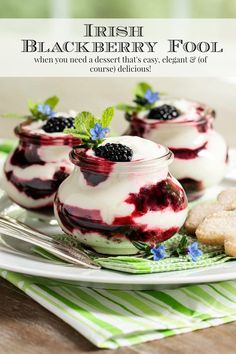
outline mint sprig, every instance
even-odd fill
[[[96,118],[92,113],[84,111],[79,113],[75,118],[74,124],[74,128],[68,128],[64,130],[64,132],[73,136],[81,140],[83,144],[94,149],[101,143],[105,140],[105,135],[109,130],[109,126],[112,120],[114,113],[114,107],[107,107],[103,112],[101,118]]]
[[[134,95],[135,97],[133,101],[136,105],[130,105],[122,103],[119,104],[115,107],[118,109],[126,112],[130,114],[148,110],[152,109],[156,104],[156,103],[160,98],[160,96],[158,92],[154,92],[154,91],[151,85],[145,82],[140,82],[135,86],[134,91]]]
[[[56,96],[51,96],[44,101],[39,103],[36,103],[31,100],[28,101],[28,108],[32,115],[32,119],[35,120],[45,120],[54,116],[55,116],[54,108],[56,107],[59,102],[59,98]]]
[[[2,117],[6,118],[10,118],[25,119],[27,118],[31,120],[45,120],[47,119],[55,116],[54,108],[55,108],[59,101],[59,99],[56,95],[51,97],[47,98],[44,102],[36,103],[31,100],[32,99],[28,100],[28,108],[31,114],[30,117],[24,116],[26,115],[11,112],[3,114],[2,113]]]
[[[137,98],[137,96],[141,97],[144,97],[145,93],[149,90],[153,91],[153,88],[148,83],[144,82],[141,82],[137,84],[134,89],[134,94]]]
[[[128,105],[123,103],[119,103],[121,104],[116,105],[116,108],[119,110],[124,111],[131,114],[135,112],[138,112],[142,110],[143,108],[141,107]]]
[[[100,120],[100,122],[103,128],[108,127],[109,127],[111,122],[113,118],[114,112],[114,107],[109,107],[107,108],[103,111],[102,116]]]
[[[48,98],[44,101],[45,106],[46,105],[48,105],[53,109],[57,106],[59,102],[59,98],[56,96],[52,96]]]

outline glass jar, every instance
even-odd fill
[[[141,241],[153,245],[163,241],[174,235],[184,223],[187,213],[187,198],[181,185],[169,172],[168,166],[172,163],[173,155],[167,148],[162,147],[164,152],[163,156],[149,160],[125,162],[113,162],[108,160],[87,155],[86,149],[73,149],[70,154],[71,161],[75,165],[74,170],[71,174],[60,186],[56,195],[54,207],[54,212],[57,220],[64,232],[77,239],[82,243],[91,247],[100,253],[117,255],[136,254],[137,250],[131,241]]]
[[[176,177],[183,186],[188,196],[189,200],[193,200],[201,196],[205,189],[220,182],[224,176],[226,171],[228,156],[226,144],[222,136],[213,129],[213,122],[215,117],[215,113],[212,109],[205,105],[186,100],[189,111],[184,112],[182,116],[176,119],[168,120],[148,119],[146,114],[135,113],[131,115],[125,114],[130,123],[129,127],[125,134],[139,136],[167,146],[174,154],[174,161],[170,168],[171,173]],[[169,101],[163,103],[169,103]]]
[[[56,192],[61,182],[71,173],[73,166],[69,159],[69,153],[73,145],[78,145],[80,141],[62,133],[49,134],[37,129],[29,129],[30,122],[28,121],[21,124],[15,128],[15,134],[19,137],[19,141],[18,145],[13,152],[9,154],[4,166],[4,174],[3,178],[4,188],[10,198],[13,202],[26,209],[46,214],[53,214],[53,203]]]

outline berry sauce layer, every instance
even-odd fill
[[[126,133],[135,136],[139,136],[167,146],[174,154],[175,158],[173,163],[170,167],[170,172],[180,181],[187,180],[196,181],[196,183],[191,183],[191,189],[189,189],[190,183],[185,184],[187,193],[189,195],[194,193],[194,185],[203,190],[219,182],[223,178],[226,168],[227,147],[224,140],[218,133],[213,130],[213,123],[215,116],[215,112],[209,106],[192,101],[181,99],[166,99],[157,102],[157,106],[148,111],[139,112],[129,116],[130,125]],[[196,196],[200,190],[196,189]]]
[[[54,207],[56,217],[61,227],[67,234],[77,237],[81,242],[90,246],[102,253],[115,254],[132,254],[137,253],[137,249],[133,246],[132,241],[137,240],[153,244],[164,241],[173,235],[183,225],[187,212],[187,200],[183,188],[169,173],[168,166],[171,161],[171,153],[165,148],[150,141],[138,137],[124,136],[116,138],[108,138],[101,144],[122,144],[132,150],[132,159],[128,162],[116,162],[96,156],[93,150],[89,149],[83,152],[81,158],[81,152],[75,151],[71,154],[71,160],[76,166],[75,170],[59,187]],[[96,175],[104,177],[99,179]],[[121,155],[121,150],[116,153]],[[125,149],[125,153],[130,150]],[[113,154],[110,158],[114,159]]]
[[[42,128],[46,121],[28,122],[23,123],[15,129],[16,134],[19,138],[19,144],[11,154],[7,158],[4,168],[4,181],[5,189],[11,199],[19,205],[27,209],[48,212],[52,207],[55,194],[60,184],[71,172],[73,168],[73,164],[69,160],[69,153],[73,145],[81,143],[80,141],[62,133],[63,132],[49,133],[45,132]]]

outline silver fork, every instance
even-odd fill
[[[4,215],[0,215],[0,233],[4,234],[4,236],[8,236],[40,247],[49,252],[55,256],[69,263],[78,265],[82,266],[86,268],[97,269],[101,268],[95,263],[90,258],[87,254],[80,249],[64,244],[61,241],[55,240],[51,237],[39,231],[34,229],[23,223],[13,218]]]

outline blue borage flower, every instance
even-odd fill
[[[170,246],[162,244],[159,246],[153,246],[153,247],[149,245],[144,242],[138,241],[134,241],[132,242],[135,247],[140,251],[143,253],[144,257],[153,258],[154,261],[158,261],[164,258],[186,256],[190,257],[190,260],[196,262],[198,258],[199,257],[203,255],[203,253],[199,248],[198,242],[194,242],[190,244],[187,246],[189,239],[186,235],[185,236],[184,234],[176,246],[175,242],[172,246]],[[152,254],[153,256],[150,255]]]
[[[97,118],[91,113],[86,111],[78,113],[79,114],[75,117],[74,126],[73,128],[65,129],[64,133],[70,134],[75,137],[81,140],[82,145],[95,149],[98,145],[102,143],[106,137],[106,133],[110,131],[109,126],[113,117],[114,113],[114,107],[107,107],[102,113],[101,117]]]
[[[39,104],[37,108],[37,111],[42,114],[50,118],[54,117],[56,113],[52,110],[51,106],[47,104]]]
[[[164,258],[166,254],[165,250],[165,246],[163,245],[158,246],[160,247],[153,248],[152,247],[151,252],[153,255],[153,259],[154,261],[158,261]]]
[[[106,133],[109,132],[110,129],[107,127],[103,128],[101,124],[100,123],[96,123],[94,127],[90,129],[91,137],[92,140],[94,141],[98,140],[103,139],[106,137]]]
[[[51,96],[44,101],[39,103],[36,103],[31,100],[28,101],[28,107],[31,113],[30,119],[33,120],[46,120],[49,118],[55,117],[56,115],[55,111],[54,110],[59,101],[59,98],[56,96]]]
[[[135,112],[145,111],[149,110],[153,108],[156,101],[160,100],[162,93],[158,92],[154,92],[153,88],[148,83],[144,82],[139,82],[134,89],[134,93],[135,99],[132,101],[136,103],[136,105],[129,105],[121,103],[117,105],[117,109],[124,111],[129,114],[133,114]]]
[[[160,99],[159,93],[157,92],[153,92],[152,90],[148,89],[145,94],[144,97],[148,102],[149,104],[153,104],[158,100]]]
[[[202,256],[203,254],[203,252],[197,247],[199,247],[198,242],[195,242],[193,243],[187,247],[187,251],[189,256],[191,257],[192,261],[196,262],[198,257]]]

